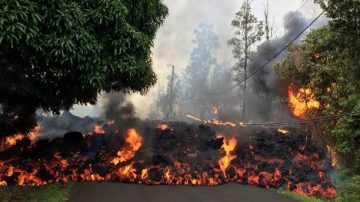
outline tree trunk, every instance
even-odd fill
[[[244,122],[246,118],[246,111],[247,87],[247,72],[248,54],[248,26],[249,20],[248,22],[249,14],[249,10],[246,11],[245,24],[245,30],[244,35],[245,47],[244,52],[245,56],[244,67],[244,77],[243,94],[243,101],[242,118]],[[245,2],[248,3],[248,1]]]

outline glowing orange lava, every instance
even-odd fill
[[[311,89],[307,89],[301,88],[297,94],[295,94],[292,83],[288,88],[288,91],[289,105],[291,109],[294,116],[302,119],[306,118],[306,117],[308,110],[315,109],[319,109],[320,105],[320,103],[314,99]]]

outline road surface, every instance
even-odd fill
[[[108,183],[98,183],[76,183],[70,194],[68,202],[297,202],[294,200],[265,189],[248,185],[247,186],[238,184],[227,184],[219,186],[209,187],[211,186],[170,186],[164,185],[154,186],[134,184]]]

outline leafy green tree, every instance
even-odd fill
[[[283,78],[294,82],[295,86],[300,87],[307,87],[312,89],[316,98],[321,104],[321,106],[318,112],[320,116],[336,115],[346,113],[360,113],[360,83],[359,79],[360,75],[360,39],[357,33],[360,28],[360,23],[357,21],[360,15],[360,6],[359,1],[345,0],[347,1],[330,1],[326,4],[322,4],[323,8],[327,10],[327,16],[333,18],[327,26],[321,28],[310,32],[301,44],[290,47],[290,53],[286,59],[274,66],[277,73]],[[342,157],[344,161],[343,166],[352,170],[355,174],[360,174],[360,116],[354,115],[352,116],[346,116],[339,119],[322,123],[325,132],[321,135],[325,135],[327,141],[334,144],[337,151]]]
[[[139,92],[144,93],[157,81],[151,66],[151,49],[156,31],[162,23],[168,12],[167,7],[159,0],[82,0],[78,1],[66,0],[7,0],[0,2],[0,113],[0,123],[1,135],[8,135],[15,132],[25,132],[35,124],[34,116],[36,109],[40,108],[56,113],[70,108],[75,104],[95,103],[97,99],[97,94],[101,91]]]
[[[322,8],[326,10],[326,14],[331,20],[327,26],[321,28],[310,32],[300,45],[292,46],[289,51],[290,53],[286,59],[274,66],[276,72],[284,79],[293,81],[296,87],[308,87],[312,89],[316,99],[320,102],[321,106],[318,112],[320,116],[337,115],[345,113],[360,113],[360,48],[360,40],[359,36],[360,32],[360,0],[344,0],[340,1],[332,0],[320,1]],[[359,201],[360,173],[360,115],[343,116],[337,120],[326,121],[318,125],[322,128],[321,138],[327,142],[334,145],[336,150],[341,157],[342,163],[342,167],[346,169],[346,175],[340,184],[338,197],[337,201]]]
[[[237,12],[235,18],[230,24],[235,28],[235,36],[228,41],[229,45],[233,46],[233,53],[234,57],[237,61],[233,68],[236,73],[235,80],[238,82],[240,82],[247,78],[248,70],[248,61],[252,46],[254,46],[256,42],[260,41],[262,36],[264,35],[263,26],[263,22],[258,20],[251,12],[251,0],[246,0],[241,7],[239,12]],[[243,95],[242,114],[242,118],[245,119],[246,99],[247,86],[247,82],[245,81],[242,86]]]

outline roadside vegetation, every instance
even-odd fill
[[[6,187],[2,187],[0,190],[0,202],[8,202],[12,201],[21,202],[63,202],[67,200],[70,191],[74,184],[72,183],[66,185],[62,184],[56,183],[54,184],[50,184],[45,186],[33,187],[12,186]]]
[[[315,98],[320,104],[320,109],[311,115],[315,117],[328,116],[334,116],[348,113],[349,115],[345,116],[329,121],[316,123],[319,132],[316,135],[316,140],[330,146],[334,150],[337,155],[333,156],[338,166],[337,172],[342,173],[332,177],[337,188],[337,201],[345,202],[360,201],[360,115],[360,84],[359,80],[360,70],[359,63],[360,65],[360,0],[349,0],[341,1],[329,0],[327,1],[320,1],[320,3],[330,21],[328,25],[310,32],[300,44],[294,45],[289,48],[289,53],[286,59],[274,66],[274,69],[281,78],[292,81],[296,88],[307,88],[311,89]]]

